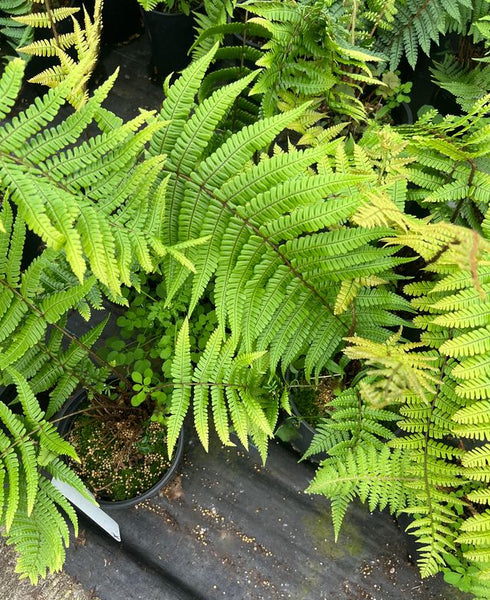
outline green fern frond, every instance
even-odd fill
[[[389,506],[392,512],[396,512],[407,505],[407,498],[410,494],[409,489],[398,483],[412,480],[407,459],[400,451],[391,451],[386,445],[380,450],[368,445],[355,447],[340,458],[334,457],[328,459],[322,463],[306,491],[310,493],[322,494],[332,499],[332,513],[336,540],[348,505],[355,496],[368,503],[370,511],[377,507],[382,508]]]
[[[347,389],[329,403],[329,416],[321,419],[317,427],[312,442],[302,458],[307,458],[322,453],[327,453],[331,456],[343,456],[348,449],[361,445],[367,445],[381,450],[385,441],[392,439],[394,435],[389,428],[390,423],[400,418],[393,411],[369,407],[361,395],[359,386],[353,389]]]
[[[472,6],[468,0],[457,0],[452,4],[445,3],[440,0],[429,0],[421,6],[416,4],[397,2],[396,18],[389,32],[380,35],[377,41],[377,49],[389,55],[391,71],[396,69],[403,55],[405,55],[410,65],[415,68],[420,47],[428,56],[431,43],[438,43],[440,34],[447,31],[452,19],[461,24],[463,17],[463,10]]]
[[[174,386],[170,410],[170,415],[168,423],[168,450],[169,456],[171,456],[181,429],[183,421],[188,409],[192,390],[189,384],[191,380],[191,373],[192,369],[190,355],[189,330],[188,320],[186,319],[180,329],[176,344],[175,356],[172,366],[172,375]]]

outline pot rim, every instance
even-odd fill
[[[184,445],[184,433],[182,429],[179,435],[174,453],[169,467],[164,473],[160,479],[150,488],[138,495],[124,500],[113,501],[96,499],[99,506],[105,509],[124,509],[132,507],[152,497],[171,480],[183,457]],[[55,416],[55,420],[60,420],[56,424],[59,434],[64,437],[70,431],[72,422],[74,417],[70,417],[70,412],[88,396],[86,390],[82,389],[74,393],[65,403]]]
[[[155,13],[153,14],[163,15],[167,17],[180,17],[184,16],[189,18],[193,18],[193,12],[200,10],[204,6],[202,1],[196,8],[192,9],[188,15],[182,12],[173,12],[167,11],[169,12],[153,9],[148,11],[140,7],[141,11],[143,15],[148,14]]]

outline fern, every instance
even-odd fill
[[[208,450],[209,438],[209,412],[212,416],[217,434],[224,445],[233,445],[230,439],[230,423],[244,446],[248,449],[248,435],[252,436],[265,462],[267,451],[267,439],[273,437],[273,431],[277,418],[277,409],[269,414],[266,395],[264,397],[264,353],[241,354],[236,352],[236,345],[231,338],[223,343],[219,329],[212,334],[193,373],[190,358],[190,347],[187,320],[179,332],[172,367],[174,391],[173,389],[169,421],[169,453],[171,453],[192,399],[196,430],[204,448]]]
[[[418,295],[412,302],[428,315],[426,319],[417,318],[426,331],[422,335],[423,342],[436,349],[441,358],[441,382],[438,386],[438,393],[431,403],[432,421],[431,429],[425,431],[425,442],[434,446],[434,440],[453,434],[474,439],[484,439],[486,421],[485,410],[485,393],[481,391],[487,376],[485,366],[489,359],[489,348],[482,333],[489,322],[487,302],[488,282],[483,272],[489,255],[488,242],[479,238],[477,233],[446,224],[433,225],[436,234],[430,236],[434,246],[426,255],[427,247],[422,250],[431,271],[440,276],[427,287],[425,292],[430,302],[422,304],[418,285],[407,285],[407,291]],[[445,486],[459,488],[454,476],[459,474],[472,484],[465,491],[469,500],[486,503],[486,496],[482,491],[480,482],[486,482],[486,446],[468,451],[440,446],[433,448],[434,455],[445,459],[444,463],[438,466],[438,475],[446,474]],[[488,545],[488,532],[483,528],[479,537],[466,532],[472,531],[473,523],[481,528],[484,519],[477,515],[464,518],[458,510],[458,517],[449,519],[449,513],[445,514],[444,538],[439,542],[456,552],[459,544],[473,545],[476,549],[462,550],[462,556],[477,568],[474,586],[480,592],[485,587],[487,564],[485,549]],[[440,563],[438,558],[423,557],[425,572],[434,572]],[[409,245],[416,249],[421,249],[418,241],[426,232],[414,236]],[[411,418],[403,427],[413,428],[414,414],[407,410],[404,414]],[[462,468],[451,463],[451,457],[460,456]],[[457,508],[458,494],[448,496]],[[412,449],[413,436],[408,436],[408,443]],[[483,269],[481,280],[479,271],[481,264]],[[438,490],[431,492],[437,498]]]
[[[376,85],[380,82],[374,77],[372,65],[383,59],[365,47],[356,46],[348,31],[329,10],[331,2],[310,2],[290,0],[286,2],[245,2],[239,6],[249,18],[244,22],[236,21],[226,22],[226,12],[223,7],[219,12],[207,6],[208,16],[201,19],[194,51],[196,56],[202,56],[204,48],[209,49],[212,41],[221,42],[225,35],[241,35],[242,45],[223,45],[215,56],[219,64],[228,65],[232,63],[234,67],[225,66],[206,77],[203,84],[202,97],[224,82],[248,74],[255,64],[263,69],[249,92],[253,101],[255,95],[260,105],[260,113],[267,116],[296,107],[307,101],[313,101],[315,110],[311,111],[317,121],[326,110],[334,114],[346,115],[357,121],[366,119],[365,106],[358,98],[365,85]],[[237,123],[246,124],[254,118],[257,108],[242,96],[236,101],[230,126],[233,130]],[[249,36],[257,36],[265,41],[261,48],[252,48],[245,43]],[[292,128],[304,132],[304,126],[297,122],[291,122]]]
[[[80,108],[88,100],[87,84],[92,74],[96,64],[100,39],[102,0],[96,0],[94,8],[93,21],[89,16],[85,8],[83,14],[83,28],[73,16],[80,9],[68,7],[53,8],[46,2],[44,12],[31,12],[12,16],[12,21],[18,24],[26,26],[30,29],[51,29],[52,37],[42,39],[23,44],[16,50],[20,53],[26,55],[47,56],[56,57],[58,64],[48,68],[30,79],[29,82],[42,84],[52,88],[58,86],[72,71],[78,64],[76,84],[72,83],[72,88],[67,98],[75,107]],[[58,23],[71,18],[73,25],[73,32],[64,34],[58,34]],[[76,60],[70,54],[69,50],[75,50]]]
[[[349,502],[355,497],[389,500],[393,483],[398,486],[400,502],[392,510],[404,510],[414,517],[409,528],[420,543],[419,564],[423,577],[442,571],[449,572],[454,565],[448,555],[453,554],[458,565],[467,565],[471,590],[479,597],[486,597],[488,589],[488,515],[475,505],[488,503],[488,448],[484,444],[489,438],[488,409],[489,321],[488,296],[490,281],[488,273],[489,243],[478,232],[442,219],[449,214],[454,222],[459,221],[454,214],[454,196],[444,202],[437,218],[423,221],[402,212],[403,204],[397,206],[395,196],[378,194],[359,206],[351,221],[374,227],[391,227],[398,233],[385,241],[389,244],[405,245],[425,262],[425,277],[405,286],[405,292],[412,297],[412,309],[418,312],[412,325],[422,330],[420,341],[407,343],[398,334],[380,342],[352,336],[343,352],[350,358],[361,362],[363,369],[356,387],[358,414],[363,415],[362,407],[393,412],[402,433],[396,437],[378,436],[380,417],[375,417],[376,436],[369,436],[369,418],[355,429],[353,416],[342,408],[356,402],[354,390],[345,391],[334,403],[346,398],[324,420],[309,452],[326,451],[329,457],[320,467],[310,490],[331,497],[335,525],[337,532]],[[483,117],[487,100],[483,98],[464,117],[445,119],[437,125],[423,120],[414,128],[439,127],[437,136],[408,137],[407,152],[416,153],[416,162],[398,166],[409,173],[422,172],[427,178],[414,179],[420,187],[427,186],[437,171],[449,173],[455,179],[464,177],[466,159],[471,163],[466,176],[485,178],[484,163],[478,159],[486,154],[486,148],[478,142],[485,139],[485,132],[477,125]],[[454,435],[482,441],[481,445],[467,450],[452,443]],[[384,466],[390,482],[380,483],[375,475],[379,452],[384,452]],[[389,462],[394,455],[403,457],[403,472],[392,471]],[[341,164],[348,165],[348,154],[340,154]],[[457,197],[471,203],[468,192]],[[471,502],[473,515],[465,510]],[[374,458],[366,464],[366,453]],[[430,201],[426,192],[419,197]],[[415,145],[420,142],[424,152]]]
[[[210,147],[213,133],[247,80],[234,83],[213,94],[200,105],[194,106],[194,98],[212,54],[195,61],[168,91],[159,119],[172,121],[168,128],[156,132],[150,147],[150,154],[169,153],[161,176],[168,178],[165,202],[169,219],[162,238],[166,247],[186,243],[195,238],[206,238],[208,242],[191,250],[189,257],[197,269],[191,276],[190,317],[208,284],[212,284],[219,326],[193,373],[191,396],[179,382],[190,366],[178,352],[174,368],[176,389],[170,418],[174,441],[191,403],[200,440],[207,447],[211,414],[220,439],[229,444],[230,423],[245,445],[248,435],[260,439],[260,446],[265,448],[280,400],[275,396],[267,407],[265,395],[259,406],[247,389],[252,383],[246,379],[242,388],[237,379],[229,380],[232,366],[239,357],[267,352],[268,372],[274,372],[278,364],[284,371],[297,359],[303,357],[308,375],[318,374],[346,343],[341,339],[353,331],[381,342],[392,335],[390,328],[408,323],[394,312],[411,310],[408,302],[394,292],[395,268],[411,260],[396,255],[396,249],[383,247],[379,241],[392,232],[391,225],[355,225],[354,218],[359,207],[364,205],[374,180],[387,193],[398,193],[398,204],[403,205],[405,191],[395,182],[405,162],[392,160],[386,173],[380,147],[358,146],[330,169],[318,161],[344,147],[344,140],[328,141],[315,148],[302,151],[291,148],[288,152],[262,153],[254,162],[254,155],[273,140],[281,128],[304,109],[262,120],[227,137],[225,141]],[[165,258],[163,265],[168,286],[168,306],[190,272]],[[403,150],[403,144],[385,132],[386,147]],[[381,425],[372,429],[373,436],[386,434]],[[318,173],[307,169],[318,162]],[[348,285],[350,290],[348,300],[344,295]]]
[[[490,66],[485,64],[479,65],[474,65],[471,69],[459,64],[454,57],[449,56],[441,63],[435,62],[431,71],[434,79],[441,88],[447,90],[456,97],[458,103],[464,111],[469,111],[476,101],[486,95],[490,86]]]
[[[417,160],[409,172],[410,180],[415,184],[408,197],[425,206],[430,206],[435,218],[470,227],[478,232],[482,231],[482,216],[488,212],[488,194],[489,176],[484,165],[488,155],[488,136],[489,132],[485,117],[488,111],[489,96],[485,95],[476,102],[468,113],[458,118],[448,116],[438,123],[434,122],[435,114],[427,114],[411,128],[403,128],[403,132],[409,142],[406,150]]]
[[[157,181],[164,158],[158,155],[141,163],[140,155],[151,135],[163,125],[154,121],[151,113],[145,112],[128,123],[115,122],[114,127],[76,146],[70,147],[101,113],[101,103],[108,93],[115,78],[109,79],[78,112],[72,114],[59,124],[51,124],[77,78],[76,70],[62,84],[0,128],[0,153],[1,157],[0,180],[4,193],[8,193],[29,227],[42,238],[48,246],[63,251],[75,275],[82,281],[89,267],[113,298],[121,302],[120,287],[122,283],[132,285],[131,270],[137,262],[147,271],[153,271],[167,249],[160,242],[163,219],[165,183]],[[23,65],[20,60],[9,62],[2,80],[8,85],[5,98],[14,98],[18,92]],[[180,257],[188,252],[184,248]]]
[[[307,458],[316,454],[326,453],[332,456],[343,456],[347,449],[367,446],[380,450],[384,447],[384,442],[395,437],[389,426],[398,419],[398,415],[392,411],[379,408],[373,408],[363,397],[360,385],[344,391],[329,403],[329,416],[321,419],[316,429],[315,435],[310,446],[302,458]]]
[[[104,322],[78,340],[66,327],[67,314],[78,309],[88,320],[92,309],[101,307],[102,292],[121,302],[126,302],[120,292],[122,284],[137,284],[137,269],[156,270],[163,254],[187,268],[191,266],[185,254],[200,241],[192,240],[170,249],[160,241],[164,215],[165,181],[158,180],[163,159],[160,155],[145,160],[140,157],[152,133],[163,126],[146,113],[126,124],[100,107],[115,78],[101,86],[80,110],[60,119],[59,112],[79,80],[82,67],[76,69],[63,82],[11,120],[5,119],[0,130],[0,172],[2,207],[0,216],[0,381],[2,385],[16,384],[19,415],[0,402],[1,439],[0,464],[2,521],[9,543],[13,543],[20,553],[18,572],[34,581],[49,570],[61,569],[68,540],[67,518],[76,525],[76,513],[45,477],[48,473],[86,493],[79,479],[59,461],[59,456],[75,457],[73,449],[59,436],[50,420],[78,384],[100,387],[108,372],[93,365],[91,347],[102,333]],[[20,88],[24,65],[18,58],[8,62],[1,80],[2,95],[0,112],[7,118]],[[21,266],[26,227],[41,235],[48,248],[23,271]],[[95,122],[102,126],[99,135],[80,144],[80,135]],[[41,409],[34,395],[49,391],[49,401],[45,411]],[[17,207],[15,218],[11,203]]]
[[[349,503],[357,496],[364,502],[368,504],[370,510],[389,508],[391,512],[396,513],[410,502],[410,484],[414,478],[411,474],[408,457],[400,451],[392,451],[386,446],[377,449],[367,444],[347,450],[342,457],[331,457],[324,461],[306,491],[310,493],[322,494],[332,499],[332,517],[336,540]]]
[[[20,557],[16,569],[23,577],[29,577],[34,584],[40,575],[45,577],[47,568],[53,571],[61,569],[64,561],[65,547],[69,542],[69,533],[65,519],[67,515],[77,531],[76,513],[42,473],[45,468],[87,496],[86,488],[71,470],[57,468],[58,456],[66,455],[76,458],[74,451],[69,444],[60,438],[53,427],[46,420],[27,382],[17,370],[9,369],[9,373],[16,385],[25,413],[24,417],[14,414],[4,403],[0,401],[0,415],[4,428],[0,438],[1,449],[0,458],[1,480],[9,485],[7,497],[2,484],[1,503],[4,508],[1,521],[6,531],[7,543],[15,545]]]
[[[389,56],[391,70],[395,70],[404,55],[413,69],[416,65],[420,49],[428,56],[432,42],[438,44],[441,33],[447,32],[455,23],[462,29],[467,14],[467,10],[472,8],[471,0],[459,0],[449,3],[438,0],[425,0],[421,3],[397,1],[395,5],[396,11],[396,18],[390,31],[386,33],[381,33],[377,40],[377,48]]]
[[[77,341],[66,328],[66,316],[74,308],[94,296],[91,292],[96,280],[91,276],[81,285],[64,263],[62,255],[47,249],[25,270],[20,269],[25,235],[25,224],[20,216],[14,217],[9,202],[4,199],[0,215],[2,230],[0,234],[1,261],[0,268],[0,383],[4,386],[14,384],[16,391],[11,399],[4,394],[0,403],[0,478],[2,482],[0,495],[1,521],[9,544],[14,544],[20,556],[16,569],[24,577],[29,577],[34,583],[49,570],[59,570],[64,562],[65,548],[69,542],[67,519],[77,528],[76,514],[66,500],[50,483],[49,474],[73,486],[86,496],[85,488],[77,476],[60,462],[60,456],[77,458],[73,448],[61,438],[49,420],[81,380],[93,383],[104,379],[108,372],[97,370],[89,358],[90,349],[101,333],[105,322]],[[50,390],[48,410],[42,410],[35,394]],[[63,351],[60,346],[66,339],[71,341]]]
[[[33,28],[28,25],[14,21],[13,17],[27,15],[32,11],[33,5],[33,0],[8,0],[8,2],[3,1],[1,5],[0,24],[0,35],[4,36],[10,46],[15,49],[23,45],[29,44],[33,41],[34,33]]]

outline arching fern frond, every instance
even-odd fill
[[[229,327],[234,338],[249,352],[270,350],[271,368],[279,362],[284,369],[299,355],[305,354],[309,371],[319,371],[335,352],[352,325],[352,316],[356,314],[356,330],[384,338],[389,334],[383,329],[373,331],[373,314],[377,314],[383,327],[402,324],[403,320],[389,313],[408,304],[391,292],[377,288],[393,281],[394,268],[410,259],[398,257],[394,248],[381,248],[378,242],[390,228],[352,228],[348,222],[364,199],[370,186],[377,178],[377,159],[367,163],[362,174],[355,159],[345,169],[315,174],[306,169],[343,141],[326,142],[314,149],[301,151],[292,148],[286,153],[256,155],[274,141],[275,136],[307,107],[259,121],[231,135],[217,147],[209,145],[219,120],[247,80],[214,93],[191,113],[195,93],[211,57],[205,56],[190,67],[168,91],[159,119],[173,118],[170,128],[156,134],[150,153],[170,151],[170,156],[162,171],[168,176],[166,199],[168,219],[162,242],[167,246],[197,238],[209,239],[204,245],[190,251],[189,257],[196,267],[190,308],[191,312],[211,279],[215,280],[217,316],[223,332]],[[189,273],[173,264],[165,267],[170,287],[168,303]],[[357,281],[356,290],[342,314],[335,313],[336,300],[342,286]],[[329,353],[324,352],[328,340]]]
[[[379,448],[365,444],[349,450],[341,457],[332,457],[323,462],[306,491],[311,493],[324,495],[332,500],[332,517],[336,540],[339,534],[341,525],[348,505],[356,496],[368,504],[371,511],[377,508],[383,509],[388,506],[391,512],[396,513],[410,503],[410,483],[413,479],[410,469],[408,456],[398,450],[392,451],[386,446]]]
[[[222,443],[226,445],[233,445],[230,439],[230,432],[234,431],[244,446],[248,449],[248,437],[251,436],[258,447],[264,463],[267,455],[267,441],[272,437],[278,414],[279,399],[273,396],[268,398],[264,391],[265,356],[263,352],[246,354],[237,352],[237,343],[231,338],[223,342],[219,328],[211,335],[193,373],[190,358],[190,349],[187,320],[179,332],[172,367],[173,387],[169,421],[169,453],[173,449],[183,421],[191,403],[193,407],[194,420],[199,438],[207,451],[209,442],[209,422],[212,417],[216,431]]]
[[[165,124],[153,121],[152,113],[146,112],[125,124],[115,122],[112,128],[74,147],[70,147],[100,114],[101,106],[114,81],[113,77],[96,90],[85,106],[59,123],[52,124],[77,77],[76,69],[62,84],[0,128],[0,181],[4,193],[8,193],[29,227],[42,238],[49,247],[63,250],[73,271],[82,282],[88,266],[114,298],[121,300],[120,291],[121,283],[131,284],[130,271],[136,263],[149,272],[153,270],[166,250],[160,240],[163,227],[165,183],[158,180],[163,159],[161,155],[141,162],[140,156],[150,137]],[[22,62],[12,61],[2,79],[4,86],[15,86],[22,72]],[[12,102],[13,89],[5,97],[7,111]]]

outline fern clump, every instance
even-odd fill
[[[50,476],[69,484],[86,494],[83,484],[62,461],[63,455],[77,459],[72,447],[61,438],[50,420],[78,385],[97,387],[107,377],[109,365],[95,367],[91,348],[103,330],[105,321],[78,339],[66,328],[67,315],[74,309],[88,320],[93,309],[101,309],[103,294],[123,304],[122,285],[138,284],[137,270],[155,271],[166,249],[160,240],[163,220],[165,180],[158,180],[163,156],[142,160],[141,155],[154,129],[162,127],[148,111],[126,124],[101,106],[112,85],[114,76],[99,88],[78,111],[69,111],[62,119],[59,113],[79,80],[78,67],[64,81],[10,120],[8,116],[14,105],[22,82],[24,64],[19,58],[8,62],[0,82],[0,178],[2,206],[0,217],[0,384],[17,386],[12,400],[22,407],[14,413],[5,400],[0,401],[2,430],[0,463],[2,520],[9,541],[21,552],[17,570],[34,581],[48,570],[61,569],[68,540],[67,516],[76,526],[75,512],[50,481]],[[22,264],[24,241],[28,229],[40,236],[47,248],[25,269]],[[174,258],[189,266],[185,253],[195,240],[180,248],[171,248]],[[98,125],[99,134],[82,143],[79,136],[93,124]],[[36,396],[44,392],[50,394],[42,409]]]
[[[371,506],[391,504],[392,512],[405,511],[414,518],[409,528],[419,541],[419,567],[424,578],[444,570],[448,579],[483,599],[488,594],[487,561],[488,535],[485,527],[486,481],[486,384],[488,377],[488,283],[486,274],[490,244],[478,231],[438,219],[422,221],[406,214],[386,199],[381,201],[376,216],[363,206],[355,218],[372,218],[373,225],[391,225],[398,233],[386,243],[405,246],[418,255],[424,263],[424,276],[418,281],[406,284],[404,290],[417,314],[412,325],[421,332],[417,342],[405,342],[398,335],[381,343],[355,337],[350,337],[344,354],[365,366],[358,384],[360,398],[369,408],[395,411],[399,435],[387,435],[381,451],[378,440],[366,438],[359,443],[359,435],[344,428],[342,444],[335,445],[329,430],[335,431],[336,409],[316,437],[314,444],[329,453],[310,488],[312,492],[323,493],[332,498],[336,526],[338,530],[348,502],[357,496]],[[482,103],[478,103],[468,117],[443,121],[440,128],[479,122]],[[457,569],[468,569],[468,577],[460,581]],[[439,148],[449,155],[452,140]],[[361,465],[363,477],[356,481],[354,474]],[[336,487],[335,482],[345,478],[345,486]],[[426,164],[423,159],[414,163],[418,167]],[[459,136],[463,130],[457,128],[453,135]],[[474,174],[480,174],[475,163]],[[476,447],[470,440],[478,440]]]
[[[222,40],[225,34],[242,36],[242,45],[238,37],[235,45],[225,45],[217,51],[217,59],[227,64],[231,61],[236,61],[237,65],[232,67],[226,66],[207,76],[201,94],[217,85],[248,73],[255,65],[262,68],[255,82],[249,89],[247,99],[242,95],[237,101],[235,112],[244,117],[238,120],[247,124],[247,114],[255,115],[253,103],[257,96],[260,113],[268,117],[311,100],[313,106],[308,116],[304,115],[303,119],[316,119],[328,112],[332,115],[341,115],[357,121],[365,120],[367,115],[365,104],[359,98],[366,85],[383,85],[374,75],[374,66],[383,61],[383,57],[356,43],[336,11],[336,3],[319,1],[312,2],[289,0],[285,2],[247,2],[237,5],[246,14],[244,23],[236,18],[228,23],[225,7],[218,11],[206,6],[208,15],[200,19],[198,30],[200,34],[195,43],[197,56],[202,55],[202,48],[209,48],[210,40]],[[262,42],[254,47],[245,43],[250,36],[255,36]],[[302,125],[298,122],[291,126],[302,129]]]
[[[292,367],[302,368],[307,381],[327,372],[345,374],[344,389],[331,402],[307,456],[324,451],[327,454],[308,490],[331,497],[336,536],[349,503],[357,496],[370,506],[408,512],[414,518],[410,527],[421,544],[419,564],[423,576],[465,568],[472,575],[465,584],[483,599],[488,580],[488,364],[489,364],[488,97],[477,98],[465,115],[440,119],[433,111],[420,118],[414,126],[395,128],[368,121],[362,130],[339,122],[339,115],[354,121],[367,121],[366,99],[382,86],[373,69],[383,58],[372,49],[383,47],[384,35],[398,39],[393,69],[404,50],[413,63],[417,45],[427,50],[437,31],[460,28],[472,18],[465,0],[449,8],[430,1],[416,13],[405,2],[247,2],[242,7],[254,15],[238,28],[226,20],[235,2],[214,6],[197,19],[202,32],[194,50],[196,59],[172,85],[167,82],[160,112],[145,111],[126,123],[102,106],[116,75],[88,95],[84,92],[96,52],[100,4],[93,21],[86,16],[83,28],[75,23],[73,35],[32,45],[29,50],[57,57],[61,64],[41,78],[52,89],[19,114],[9,118],[18,97],[25,64],[19,58],[8,62],[0,82],[0,383],[15,386],[19,414],[0,401],[0,489],[4,495],[2,523],[21,553],[19,569],[34,580],[62,563],[68,530],[63,513],[74,516],[45,473],[84,489],[60,457],[77,458],[49,421],[79,383],[98,391],[112,366],[128,368],[134,406],[149,398],[154,402],[154,415],[167,429],[170,455],[188,413],[206,450],[212,426],[223,444],[233,445],[234,433],[246,448],[251,438],[265,460],[281,407],[290,410],[280,379]],[[118,340],[105,361],[91,350],[104,325],[91,330],[79,340],[65,326],[71,310],[87,318],[106,298],[130,307],[123,318],[124,340]],[[207,71],[216,57],[227,58],[225,50],[212,43],[227,32],[252,28],[267,40],[263,47],[244,50],[219,87],[219,76]],[[42,238],[46,247],[25,271],[20,266],[26,228]],[[125,339],[134,334],[143,345],[151,328],[153,351],[147,360],[136,350],[123,354]],[[283,132],[288,126],[302,132],[304,149],[294,146]],[[20,21],[31,26],[48,24],[44,12]],[[80,62],[72,62],[67,48],[74,42]],[[332,116],[328,127],[318,121],[320,113]],[[47,392],[43,406],[35,396]],[[198,307],[209,306],[209,319]]]
[[[348,221],[364,202],[374,181],[382,188],[395,185],[397,167],[392,163],[393,173],[377,171],[378,156],[360,148],[348,154],[343,140],[329,141],[314,149],[302,151],[292,149],[286,153],[276,148],[274,154],[259,153],[301,109],[259,121],[230,136],[218,146],[210,146],[214,129],[250,78],[246,78],[218,91],[190,112],[193,100],[212,54],[197,60],[168,91],[159,119],[172,121],[168,127],[156,133],[150,146],[150,154],[169,153],[162,173],[168,177],[166,200],[168,223],[162,234],[164,245],[187,244],[196,237],[208,240],[188,254],[197,271],[193,273],[164,258],[163,267],[169,285],[168,304],[189,276],[191,292],[188,311],[191,316],[207,287],[212,284],[218,326],[193,373],[189,366],[186,330],[181,336],[174,369],[176,385],[180,377],[203,385],[218,366],[234,373],[231,358],[242,364],[240,356],[259,357],[267,352],[267,372],[274,373],[278,365],[284,370],[297,359],[303,357],[308,374],[319,372],[343,345],[342,338],[351,332],[369,333],[379,340],[391,336],[389,328],[407,322],[394,313],[397,309],[410,311],[410,305],[393,291],[394,269],[412,259],[398,256],[395,248],[382,248],[378,241],[392,232],[390,227],[364,228]],[[271,435],[271,422],[255,404],[251,395],[245,395],[239,405],[231,396],[213,403],[213,415],[222,441],[228,442],[227,426],[217,424],[218,414],[224,424],[230,417],[236,431],[246,431],[235,419],[240,404],[256,427],[247,429],[254,435]],[[170,431],[177,432],[190,405],[191,390],[174,391],[169,422]],[[195,423],[202,441],[207,440],[207,401],[194,393]],[[271,414],[277,414],[278,398],[272,401]],[[307,167],[317,162],[318,172]],[[333,157],[328,166],[324,156]]]

